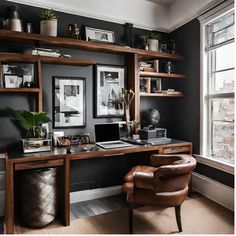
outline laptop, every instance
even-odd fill
[[[101,147],[105,149],[121,148],[134,146],[133,145],[120,140],[120,133],[119,124],[117,123],[108,123],[106,124],[95,124],[95,136],[96,144]]]

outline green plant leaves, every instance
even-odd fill
[[[10,113],[14,120],[18,122],[21,127],[26,130],[27,130],[27,133],[28,137],[33,138],[37,138],[40,136],[41,126],[42,124],[50,122],[51,120],[48,116],[46,112],[32,112],[24,110],[15,110],[11,108],[8,108],[9,113]]]
[[[42,11],[40,16],[41,20],[56,20],[57,18],[57,16],[56,16],[54,11],[52,10],[46,10]]]

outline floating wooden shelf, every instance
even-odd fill
[[[4,92],[8,93],[6,92],[13,93],[39,93],[40,89],[38,88],[0,88],[0,92]]]
[[[39,34],[33,33],[17,32],[9,30],[0,30],[0,40],[6,40],[16,42],[25,43],[29,43],[39,45],[50,45],[56,47],[68,48],[84,50],[89,51],[94,51],[107,53],[118,54],[136,54],[142,59],[155,59],[155,58],[175,60],[185,60],[185,57],[180,55],[150,51],[122,46],[111,44],[100,43],[88,41],[74,39],[58,37],[46,36]]]
[[[52,57],[44,56],[38,56],[25,54],[7,53],[0,53],[0,61],[5,62],[34,62],[41,61],[42,63],[53,64],[58,64],[71,65],[88,66],[96,64],[96,61],[94,60],[88,60],[73,58]]]
[[[182,97],[185,95],[182,93],[178,94],[174,94],[160,93],[140,93],[140,96],[145,97],[145,96],[148,97]]]
[[[149,72],[144,71],[140,71],[139,74],[142,77],[154,77],[167,78],[171,78],[175,79],[176,77],[176,79],[181,78],[187,78],[187,75],[182,74],[166,73]]]

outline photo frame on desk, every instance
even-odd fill
[[[1,71],[2,71],[3,85],[6,88],[12,88],[31,87],[35,87],[35,65],[32,63],[5,63],[0,66],[2,66]]]
[[[86,41],[93,41],[107,43],[115,43],[115,36],[113,31],[111,31],[100,29],[89,27],[86,26],[85,29],[85,35]]]
[[[125,87],[126,75],[126,68],[122,66],[106,65],[95,65],[94,85],[95,103],[94,113],[94,117],[98,118],[113,117],[124,117],[124,111],[122,95],[122,91]]]
[[[86,100],[86,89],[85,78],[79,77],[64,77],[54,76],[53,79],[53,127],[56,128],[84,127],[86,124],[86,106],[85,108]]]

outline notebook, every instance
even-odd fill
[[[107,124],[95,124],[95,136],[96,144],[101,147],[105,149],[119,148],[130,147],[133,145],[120,140],[120,135],[119,124],[117,123],[109,123]]]

